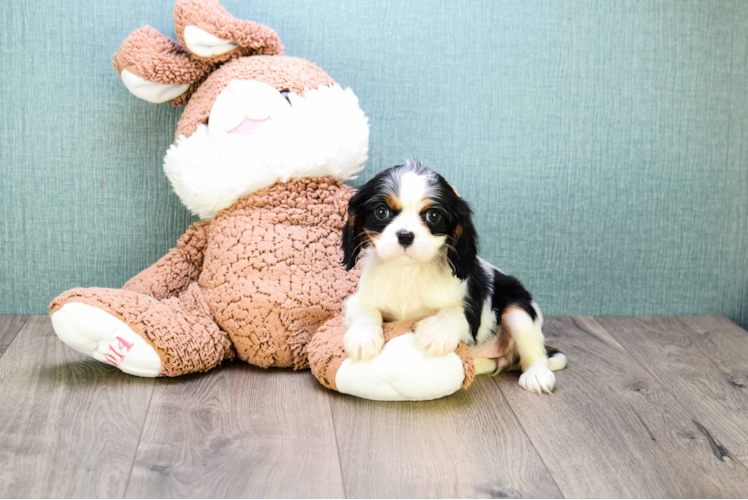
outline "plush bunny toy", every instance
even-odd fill
[[[362,169],[368,154],[368,121],[351,89],[343,89],[313,63],[284,55],[279,38],[271,28],[234,18],[214,0],[178,0],[173,10],[178,44],[147,25],[128,36],[114,57],[114,65],[129,92],[150,102],[187,105],[178,124],[175,143],[165,155],[164,170],[178,196],[191,211],[201,217],[163,258],[127,282],[122,289],[77,288],[59,295],[50,305],[53,327],[61,340],[75,349],[130,374],[146,377],[172,376],[208,370],[234,357],[261,367],[309,368],[329,388],[373,399],[430,399],[447,395],[470,383],[475,370],[469,350],[462,344],[454,354],[430,360],[414,348],[412,323],[386,325],[387,344],[381,355],[370,363],[346,361],[341,341],[345,331],[340,312],[347,297],[355,290],[359,272],[347,272],[341,264],[340,238],[352,189],[342,184]]]

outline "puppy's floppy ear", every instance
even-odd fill
[[[363,216],[361,210],[363,202],[361,190],[358,190],[356,194],[350,199],[348,206],[348,220],[343,228],[342,241],[342,247],[344,254],[343,263],[349,272],[356,264],[363,244],[364,235]]]
[[[478,236],[472,221],[472,211],[468,203],[456,196],[452,200],[452,213],[453,217],[450,247],[448,250],[447,256],[453,270],[453,275],[461,280],[465,280],[473,271],[477,263],[478,249]]]

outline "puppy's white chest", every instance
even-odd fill
[[[462,305],[465,292],[463,283],[451,275],[450,271],[432,263],[425,264],[409,263],[375,263],[365,270],[359,285],[359,297],[362,302],[377,308],[386,321],[408,320],[417,321],[435,314],[441,309],[451,306]]]

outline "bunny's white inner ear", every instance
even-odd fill
[[[189,84],[178,85],[157,83],[148,81],[134,74],[127,70],[122,70],[120,75],[124,84],[133,95],[149,102],[156,104],[167,102],[187,92],[190,86]]]
[[[210,57],[216,55],[225,53],[238,47],[238,43],[221,39],[195,26],[191,25],[185,27],[183,35],[186,47],[189,51],[198,56],[203,57]]]

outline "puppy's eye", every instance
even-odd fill
[[[280,93],[289,103],[290,105],[290,101],[289,94],[291,94],[287,91],[281,91]]]
[[[438,222],[441,218],[441,214],[438,210],[434,209],[431,209],[427,211],[426,216],[426,221],[429,223],[434,223]]]
[[[374,212],[376,217],[381,220],[387,219],[390,215],[390,211],[388,207],[382,205],[382,206],[377,207]]]

